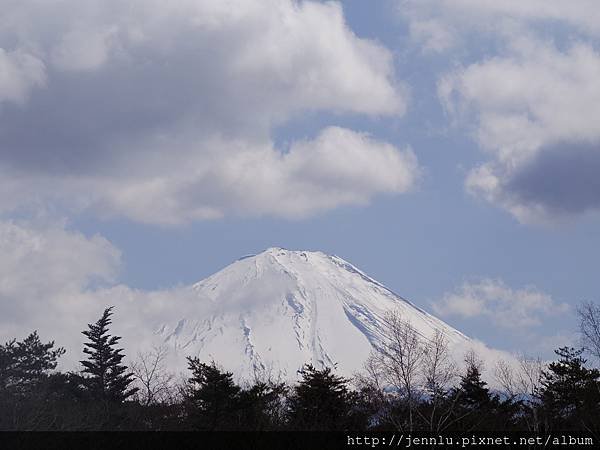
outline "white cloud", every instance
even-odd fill
[[[34,88],[43,86],[46,81],[46,75],[44,63],[36,57],[21,50],[7,51],[0,47],[0,103],[9,101],[20,105],[23,105]]]
[[[159,164],[155,173],[152,167],[140,170],[126,166],[115,171],[114,176],[69,176],[62,179],[21,174],[18,181],[14,181],[14,172],[0,179],[0,188],[9,195],[0,200],[0,208],[18,208],[24,196],[56,203],[67,197],[71,205],[90,207],[105,215],[123,215],[141,222],[169,225],[233,215],[255,216],[268,215],[289,218],[301,218],[342,205],[364,205],[376,194],[396,194],[406,192],[417,183],[420,171],[415,155],[409,148],[401,150],[390,144],[376,140],[369,135],[338,127],[327,127],[317,137],[292,143],[287,153],[282,154],[267,141],[253,142],[242,140],[209,139],[197,142],[193,148],[184,148],[188,143],[165,139],[147,144],[148,153],[157,155],[156,161],[146,161],[148,165]],[[186,156],[185,166],[179,161],[163,161],[160,154],[162,147],[173,148],[179,147]]]
[[[293,143],[287,153],[283,155],[266,143],[262,146],[249,146],[244,142],[212,142],[206,145],[230,154],[207,159],[204,152],[197,161],[191,160],[191,170],[180,170],[176,177],[156,180],[152,183],[132,186],[132,190],[120,186],[115,189],[113,202],[122,212],[141,213],[135,218],[142,221],[157,222],[174,219],[190,220],[223,216],[229,214],[260,215],[265,214],[290,218],[303,217],[341,205],[363,205],[376,193],[400,193],[412,188],[419,173],[416,159],[410,150],[400,151],[391,145],[374,140],[368,135],[337,127],[325,128],[314,140],[306,140]],[[161,217],[156,211],[168,212],[167,217]],[[153,205],[144,205],[145,199],[151,200]],[[194,209],[187,209],[189,205],[195,205]]]
[[[58,290],[78,290],[94,279],[108,281],[112,281],[119,265],[120,252],[105,239],[99,236],[86,237],[79,233],[67,231],[63,226],[38,227],[28,224],[24,226],[16,222],[0,222],[0,246],[3,257],[0,261],[0,272],[2,292],[7,295],[22,293],[21,287],[31,287],[31,297],[44,292],[54,292]]]
[[[222,312],[223,307],[239,309],[234,300],[230,305],[216,304],[199,296],[193,286],[183,286],[157,291],[138,290],[115,282],[120,265],[120,251],[101,236],[85,236],[69,229],[62,223],[0,222],[0,303],[2,310],[0,322],[0,340],[5,341],[12,338],[21,339],[36,329],[43,340],[55,340],[57,346],[65,346],[68,352],[61,359],[61,368],[69,371],[78,367],[78,363],[84,356],[82,352],[84,337],[81,333],[88,323],[95,321],[106,307],[115,306],[111,332],[124,338],[121,342],[128,357],[133,357],[137,351],[147,349],[156,344],[156,327],[165,323],[177,324],[183,317],[195,317],[203,310],[210,316],[214,307]],[[488,368],[492,368],[497,359],[511,359],[507,353],[491,349],[477,340],[469,340],[452,349],[458,362],[466,352],[474,350],[485,360]],[[185,360],[180,353],[171,352],[169,365],[175,370],[185,370]]]
[[[578,43],[563,53],[552,46],[526,40],[517,43],[511,55],[493,58],[453,72],[439,82],[439,93],[449,112],[459,120],[467,121],[473,118],[476,126],[473,132],[479,144],[493,157],[492,161],[472,170],[467,179],[468,190],[504,207],[523,222],[536,222],[573,215],[600,208],[600,189],[595,174],[600,166],[600,132],[596,118],[600,116],[600,55],[589,45]]]
[[[592,0],[577,0],[569,2],[558,0],[399,0],[399,12],[408,23],[412,39],[424,50],[435,51],[448,58],[455,68],[439,78],[438,93],[454,124],[464,125],[491,159],[470,171],[466,181],[467,190],[509,211],[522,223],[543,223],[574,218],[586,213],[600,211],[600,185],[595,174],[600,168],[600,132],[595,119],[600,113],[600,89],[597,81],[600,76],[600,56],[598,49],[600,34],[600,16],[596,2]],[[457,59],[465,62],[457,67]]]
[[[0,20],[0,48],[11,48],[1,55],[26,54],[39,63],[38,82],[26,82],[13,100],[23,103],[21,111],[0,110],[4,130],[0,138],[0,169],[3,189],[16,195],[0,201],[2,210],[50,201],[76,208],[93,207],[100,215],[117,214],[146,222],[175,223],[219,217],[228,214],[267,214],[286,217],[301,217],[341,205],[367,203],[374,194],[405,192],[417,175],[417,165],[412,155],[353,131],[322,130],[313,140],[294,142],[289,155],[276,149],[271,137],[276,127],[299,115],[319,111],[337,114],[403,115],[407,101],[406,87],[395,78],[391,53],[375,41],[358,38],[345,23],[341,4],[286,0],[177,1],[169,2],[130,0],[119,2],[98,1],[46,3],[30,0],[14,3]],[[305,151],[329,164],[318,180],[309,173]],[[364,176],[347,168],[350,163],[361,163]],[[23,83],[26,77],[10,75],[11,83]],[[18,92],[7,82],[6,92]],[[29,132],[34,123],[37,133]]]
[[[398,0],[399,11],[409,22],[412,37],[427,48],[439,51],[445,51],[460,44],[465,45],[473,35],[506,37],[508,35],[527,33],[535,29],[541,29],[545,26],[554,27],[564,26],[583,35],[600,38],[600,17],[596,0],[574,0],[567,2],[558,0]]]
[[[563,313],[569,309],[567,304],[555,302],[550,296],[533,287],[527,287],[514,290],[499,280],[484,279],[474,283],[465,283],[454,292],[445,294],[441,300],[434,304],[434,311],[443,316],[457,316],[465,318],[486,318],[499,327],[508,328],[518,328],[536,326],[541,324],[541,318],[545,316]]]
[[[409,23],[409,29],[411,38],[422,45],[423,49],[426,51],[441,52],[454,46],[456,38],[452,30],[449,29],[448,26],[441,21],[436,19],[425,19],[421,20],[414,20]]]
[[[190,289],[178,288],[151,292],[136,290],[116,283],[116,276],[120,267],[120,251],[104,238],[96,235],[89,237],[68,229],[62,223],[41,223],[0,221],[0,301],[1,308],[0,337],[3,342],[14,337],[20,339],[36,329],[44,340],[54,339],[57,345],[66,347],[68,352],[61,360],[67,369],[75,368],[82,357],[81,349],[84,338],[81,333],[87,324],[97,319],[105,307],[115,306],[114,332],[127,338],[122,342],[133,356],[134,349],[145,348],[152,342],[152,324],[178,319],[187,306],[198,308],[198,301],[185,301],[187,295],[192,295]],[[177,308],[173,308],[174,299],[180,300]],[[140,323],[149,325],[140,328]]]
[[[111,30],[97,31],[92,31],[85,29],[74,29],[63,36],[59,44],[51,51],[51,61],[59,70],[70,71],[87,71],[97,69],[103,65],[109,59],[110,43],[111,36],[115,34]]]
[[[57,320],[71,314],[71,304],[78,302],[77,296],[91,285],[113,282],[120,262],[120,252],[105,239],[99,236],[86,237],[79,233],[66,230],[63,225],[55,224],[38,226],[30,223],[5,222],[0,222],[0,298],[3,319],[0,325],[0,335],[11,336],[23,333],[23,323],[32,324],[47,330],[56,326]],[[74,307],[73,314],[78,310]]]
[[[528,157],[540,147],[549,143],[570,140],[590,141],[600,138],[600,132],[594,119],[600,114],[600,88],[596,82],[600,74],[600,55],[589,45],[579,44],[564,52],[560,52],[556,48],[536,42],[522,41],[511,56],[492,58],[451,73],[440,81],[440,94],[451,111],[468,108],[475,112],[478,120],[477,139],[484,148],[501,150],[500,159],[510,161]]]

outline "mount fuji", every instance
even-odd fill
[[[340,257],[327,255],[321,252],[292,251],[281,248],[271,248],[259,254],[243,257],[211,276],[193,285],[186,301],[196,303],[182,308],[186,315],[170,323],[163,323],[156,329],[155,338],[171,349],[176,356],[198,356],[205,361],[212,359],[241,378],[252,378],[258,373],[292,380],[304,363],[312,363],[315,367],[336,366],[338,373],[348,376],[361,369],[371,351],[382,338],[383,320],[388,311],[397,311],[425,338],[432,336],[437,329],[443,332],[452,349],[466,349],[472,341],[468,337],[395,293]]]

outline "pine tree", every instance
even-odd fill
[[[474,361],[467,361],[466,373],[461,377],[460,385],[452,390],[447,401],[452,407],[452,419],[447,431],[458,431],[465,432],[476,431],[510,430],[515,426],[519,403],[514,402],[510,399],[502,400],[497,394],[491,393],[486,383],[481,377],[481,371],[478,363]]]
[[[284,383],[275,383],[268,381],[257,381],[251,386],[245,389],[240,392],[240,402],[241,424],[243,429],[254,431],[273,430],[279,428],[283,425],[283,420],[284,404],[283,399],[286,392],[286,387]]]
[[[600,371],[596,369],[590,369],[585,366],[586,360],[582,357],[583,349],[578,349],[563,347],[554,351],[561,359],[548,365],[548,370],[542,373],[542,387],[539,395],[542,402],[542,406],[547,416],[547,420],[564,429],[593,429],[600,433]]]
[[[18,392],[22,393],[47,377],[48,373],[56,368],[57,364],[57,359],[65,353],[64,348],[60,348],[54,349],[54,340],[45,344],[41,342],[36,330],[22,341],[12,340],[3,345],[0,345],[0,389],[9,389],[14,392]]]
[[[49,386],[56,373],[51,373],[57,368],[57,360],[64,352],[64,348],[54,348],[54,342],[42,343],[37,333],[33,332],[28,337],[21,341],[13,339],[0,346],[0,430],[36,430],[46,426],[49,415],[47,411],[52,408],[51,395]]]
[[[289,421],[292,428],[307,430],[343,430],[347,428],[358,428],[360,420],[353,409],[355,401],[354,394],[348,390],[348,380],[332,373],[332,369],[328,367],[319,370],[310,365],[306,365],[299,372],[303,378],[295,388],[289,400]]]
[[[231,372],[224,372],[219,369],[214,361],[210,364],[203,363],[196,357],[192,358],[188,357],[189,368],[193,374],[188,381],[188,389],[186,400],[190,424],[194,429],[205,430],[219,430],[240,428],[236,421],[236,413],[239,409],[240,405],[239,399],[240,389],[235,383]]]
[[[475,365],[471,365],[467,367],[467,373],[461,378],[460,389],[461,394],[460,403],[467,408],[472,409],[481,409],[486,407],[491,403],[493,399],[490,395],[489,389],[486,382],[481,379],[481,374],[479,368]]]
[[[109,331],[113,307],[108,307],[100,318],[95,324],[88,324],[88,330],[81,332],[88,338],[89,342],[84,343],[83,352],[88,355],[88,359],[80,362],[84,367],[83,373],[88,375],[86,379],[86,385],[93,398],[121,403],[135,393],[138,389],[129,387],[133,380],[133,374],[128,372],[127,366],[120,364],[124,356],[122,348],[114,348],[122,337],[116,336],[110,336]]]

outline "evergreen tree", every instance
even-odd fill
[[[241,391],[240,396],[241,424],[244,429],[255,431],[272,430],[280,428],[283,424],[283,401],[286,390],[285,384],[258,381],[250,387]]]
[[[479,368],[475,365],[468,365],[466,374],[461,377],[461,381],[459,389],[460,393],[460,404],[469,409],[474,409],[474,410],[486,408],[495,399],[490,394],[489,389],[486,382],[481,379],[481,373]]]
[[[43,428],[46,424],[47,413],[51,405],[48,386],[49,382],[55,374],[50,373],[56,369],[58,359],[64,352],[63,348],[54,348],[54,342],[42,343],[36,331],[22,341],[13,339],[0,346],[0,430],[34,430]]]
[[[234,383],[232,372],[224,372],[219,369],[214,361],[210,364],[203,363],[196,357],[192,358],[188,357],[188,366],[192,374],[188,381],[188,390],[186,397],[188,419],[193,429],[208,430],[239,429],[239,421],[236,420],[240,405],[239,398],[241,388]]]
[[[556,426],[564,429],[593,430],[600,434],[600,371],[596,369],[589,369],[585,366],[586,360],[582,357],[583,349],[578,349],[563,347],[554,351],[561,359],[548,365],[548,370],[542,373],[542,387],[540,391],[540,397],[547,422],[553,422]]]
[[[319,370],[310,365],[305,365],[300,372],[302,379],[294,388],[289,401],[289,420],[291,428],[306,430],[341,430],[361,427],[361,421],[357,411],[353,409],[356,399],[354,394],[348,390],[348,380],[332,373],[332,369],[328,367]]]
[[[80,362],[84,367],[83,373],[88,375],[85,381],[86,386],[92,398],[121,403],[135,393],[138,389],[129,387],[133,380],[133,374],[128,372],[126,366],[120,363],[124,357],[123,348],[114,348],[122,337],[109,335],[109,326],[112,322],[111,318],[113,307],[108,307],[100,318],[95,324],[88,324],[88,330],[81,332],[90,340],[84,344],[83,352],[88,355],[88,359]]]
[[[516,422],[520,404],[509,399],[502,401],[498,395],[491,393],[486,383],[481,377],[481,371],[477,363],[473,361],[467,361],[466,373],[461,378],[460,386],[452,390],[447,400],[452,407],[452,419],[449,424],[448,431],[459,431],[463,432],[478,431],[494,431],[514,429]]]
[[[23,393],[33,387],[48,376],[48,373],[56,368],[58,358],[65,353],[64,348],[60,348],[54,349],[54,341],[43,344],[35,331],[22,341],[17,341],[14,339],[0,346],[0,390],[10,390],[14,393]]]

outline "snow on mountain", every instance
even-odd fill
[[[278,248],[271,248],[259,254],[245,256],[213,275],[192,286],[193,296],[187,300],[197,302],[197,307],[185,307],[186,315],[171,323],[162,324],[157,330],[157,337],[174,351],[177,356],[198,356],[204,360],[212,359],[241,378],[252,378],[256,372],[295,380],[297,370],[306,362],[316,366],[337,365],[338,373],[349,375],[361,369],[371,350],[381,337],[382,320],[387,311],[397,310],[425,337],[431,336],[435,330],[442,330],[453,348],[467,348],[471,340],[463,334],[399,296],[340,257],[327,255],[321,252],[293,251]]]

